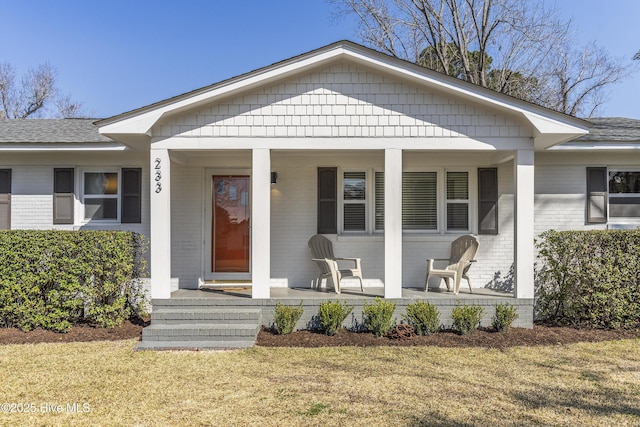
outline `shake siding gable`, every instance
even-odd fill
[[[159,123],[153,136],[164,138],[173,136],[190,137],[396,137],[410,138],[441,137],[451,138],[464,137],[515,137],[530,136],[529,130],[517,121],[488,111],[480,105],[464,103],[417,86],[371,72],[365,68],[344,63],[293,79],[285,83],[261,89],[233,99],[199,109],[188,115]]]

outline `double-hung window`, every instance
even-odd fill
[[[631,171],[609,170],[608,190],[609,194],[609,218],[620,218],[637,219],[640,215],[640,171]]]
[[[69,224],[97,222],[118,223],[142,223],[142,168],[78,169],[71,167],[64,168],[53,168],[53,224]]]
[[[120,193],[119,188],[119,172],[115,171],[85,171],[83,174],[83,185],[84,221],[119,221],[119,197]]]
[[[469,231],[469,176],[468,172],[448,172],[446,174],[446,229],[449,231]]]
[[[402,228],[404,232],[423,233],[444,232],[463,233],[472,231],[471,216],[472,205],[471,194],[473,189],[470,171],[440,168],[426,171],[405,171],[402,175]],[[384,181],[384,172],[372,170],[340,171],[335,167],[320,167],[318,171],[318,233],[378,233],[384,231],[385,214]],[[493,168],[478,169],[480,178],[478,188],[481,193],[478,197],[484,210],[478,214],[479,234],[497,234],[497,170]]]
[[[367,230],[367,172],[343,172],[343,231],[348,232],[363,232]]]
[[[402,178],[402,222],[403,230],[408,231],[434,231],[438,229],[438,187],[437,172],[404,172]]]
[[[437,231],[441,229],[447,231],[457,232],[470,231],[469,172],[437,171],[425,171],[423,172],[403,172],[402,179],[402,226],[404,231]],[[375,206],[374,210],[375,222],[375,231],[384,231],[384,172],[375,172]],[[442,216],[447,220],[441,221]],[[445,182],[440,182],[441,178]],[[439,189],[444,187],[444,191]]]

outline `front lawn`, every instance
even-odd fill
[[[233,425],[280,426],[289,425],[436,426],[465,425],[500,426],[545,425],[588,426],[640,424],[640,340],[631,340],[539,347],[516,347],[504,349],[416,347],[341,347],[309,349],[255,347],[249,350],[221,352],[133,352],[135,340],[105,342],[0,346],[0,405],[0,425],[40,426],[103,425],[177,426],[192,425]],[[23,413],[6,413],[18,409]]]

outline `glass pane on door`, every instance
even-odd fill
[[[250,213],[249,198],[249,190],[250,182],[248,176],[214,176],[213,181],[212,250],[212,273],[248,273],[250,262],[250,238],[249,217]]]

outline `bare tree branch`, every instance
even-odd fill
[[[358,18],[360,35],[364,43],[376,49],[456,77],[573,115],[594,114],[604,99],[605,90],[629,74],[622,61],[610,58],[606,52],[591,44],[582,50],[566,48],[573,45],[570,35],[571,23],[558,19],[556,10],[547,7],[543,1],[501,0],[329,0],[338,6],[341,14],[352,14]],[[640,51],[633,58],[640,59]]]
[[[9,63],[0,63],[0,118],[17,119],[58,116],[67,117],[77,117],[83,115],[83,109],[80,103],[72,100],[69,95],[61,95],[55,85],[57,74],[55,68],[48,63],[43,64],[28,70],[17,84],[15,68]],[[54,106],[57,108],[52,112]]]

